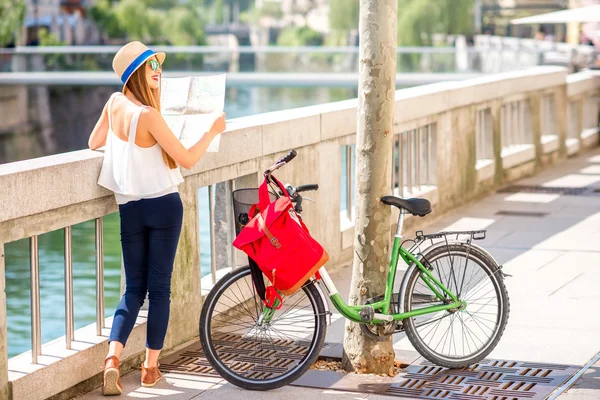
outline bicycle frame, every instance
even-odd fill
[[[324,267],[320,268],[319,273],[322,282],[325,286],[329,294],[330,299],[335,308],[346,318],[358,323],[381,323],[387,321],[376,317],[391,316],[395,322],[408,318],[431,313],[452,309],[466,307],[466,302],[460,301],[457,297],[432,275],[430,271],[422,264],[418,257],[402,247],[402,237],[401,233],[404,220],[404,214],[400,213],[396,234],[394,240],[392,254],[386,288],[383,300],[368,305],[377,310],[381,310],[381,314],[375,314],[375,319],[367,322],[363,321],[359,314],[363,306],[351,306],[345,303],[332,280]],[[447,304],[427,307],[407,312],[390,314],[390,306],[393,293],[393,289],[397,268],[397,264],[400,258],[408,265],[413,263],[420,269],[421,273],[420,277],[440,301],[452,301]]]

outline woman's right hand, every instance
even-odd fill
[[[213,123],[209,131],[212,134],[216,136],[217,135],[223,132],[226,128],[226,114],[223,112]]]

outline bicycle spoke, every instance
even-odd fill
[[[494,273],[495,266],[465,248],[458,248],[444,253],[440,250],[433,257],[427,257],[434,277],[451,292],[457,295],[459,299],[466,302],[467,308],[428,313],[420,316],[408,318],[407,332],[412,332],[411,341],[416,340],[431,353],[447,359],[468,359],[487,348],[499,329],[502,312],[499,302],[500,300]],[[430,287],[426,285],[416,271],[406,295],[409,300],[407,311],[414,311],[437,305],[448,304],[448,299],[439,300]]]
[[[211,363],[216,362],[231,375],[242,377],[258,384],[266,380],[275,381],[280,377],[299,372],[308,367],[307,358],[313,358],[319,351],[314,345],[317,335],[324,335],[323,324],[325,313],[316,308],[320,301],[312,282],[308,282],[297,292],[290,296],[284,296],[281,310],[269,310],[264,307],[257,293],[249,269],[240,271],[239,278],[230,278],[228,285],[214,288],[218,291],[210,306],[208,337],[202,337],[212,349]],[[258,321],[261,315],[265,318],[259,326]],[[271,314],[271,319],[267,318],[266,310]],[[284,353],[290,353],[290,358],[286,357]]]

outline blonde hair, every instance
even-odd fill
[[[147,83],[145,63],[132,74],[123,90],[123,94],[128,90],[132,92],[135,97],[143,104],[154,108],[160,112],[160,94],[158,89],[151,89]],[[177,168],[177,164],[173,158],[163,149],[162,152],[163,159],[166,165],[171,169]]]

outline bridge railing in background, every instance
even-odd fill
[[[590,128],[570,136],[578,141],[578,150],[598,144],[598,97],[600,93],[600,77],[591,72],[568,76],[562,67],[538,67],[531,70],[491,76],[468,81],[444,83],[396,91],[391,192],[398,195],[425,196],[433,202],[435,214],[442,213],[510,181],[511,177],[535,173],[538,167],[566,157],[567,113],[575,103],[582,126]],[[233,120],[222,137],[219,152],[207,154],[193,169],[184,171],[185,181],[179,187],[184,207],[184,221],[172,279],[171,321],[165,345],[165,353],[195,338],[203,296],[216,280],[227,271],[244,263],[244,257],[231,250],[232,222],[229,200],[232,189],[258,186],[261,172],[292,148],[298,150],[298,158],[277,173],[281,181],[297,184],[318,183],[321,189],[312,195],[319,206],[306,203],[305,220],[314,235],[329,251],[331,268],[351,260],[353,254],[355,193],[353,189],[357,169],[355,150],[357,118],[357,99],[265,114]],[[66,290],[67,308],[72,297],[69,227],[85,221],[98,221],[117,210],[112,194],[96,184],[103,153],[85,150],[0,166],[0,255],[4,255],[4,244],[31,237],[33,277],[37,272],[36,235],[65,229]],[[39,334],[32,351],[7,359],[6,292],[0,290],[0,397],[6,395],[10,384],[13,399],[43,399],[68,389],[100,373],[102,368],[111,318],[105,319],[99,311],[97,323],[72,332],[72,309],[66,312],[65,337],[40,346]],[[136,327],[121,358],[125,361],[138,356],[144,349],[144,317]],[[97,309],[102,310],[102,223],[96,223],[97,260]],[[209,217],[199,215],[199,204],[209,200]],[[202,221],[210,221],[208,242],[202,238]],[[0,288],[4,286],[5,258],[0,256]],[[203,247],[210,247],[209,260],[201,260]],[[37,316],[32,322],[33,331],[39,332],[39,320]],[[39,295],[38,286],[33,284],[32,298]],[[551,136],[556,145],[543,141],[544,136]],[[408,229],[416,224],[416,219],[408,219]]]
[[[317,73],[358,73],[358,47],[338,47],[310,46],[296,47],[274,46],[246,46],[230,47],[208,46],[157,46],[154,50],[167,52],[165,68],[172,71],[284,72],[297,71]],[[482,40],[482,47],[453,46],[445,47],[398,47],[397,52],[397,72],[459,73],[470,72],[493,73],[505,72],[537,66],[542,54],[551,50],[530,46],[500,47],[496,48]],[[38,71],[42,64],[47,71],[112,71],[112,58],[120,46],[51,46],[47,47],[19,47],[12,49],[0,49],[0,72],[23,72]]]
[[[520,38],[485,35],[476,35],[475,40],[475,47],[481,51],[483,56],[482,63],[482,73],[490,68],[494,68],[498,65],[504,65],[507,71],[522,65],[553,65],[569,67],[572,73],[591,64],[594,54],[594,49],[590,46],[575,46],[567,43]]]

